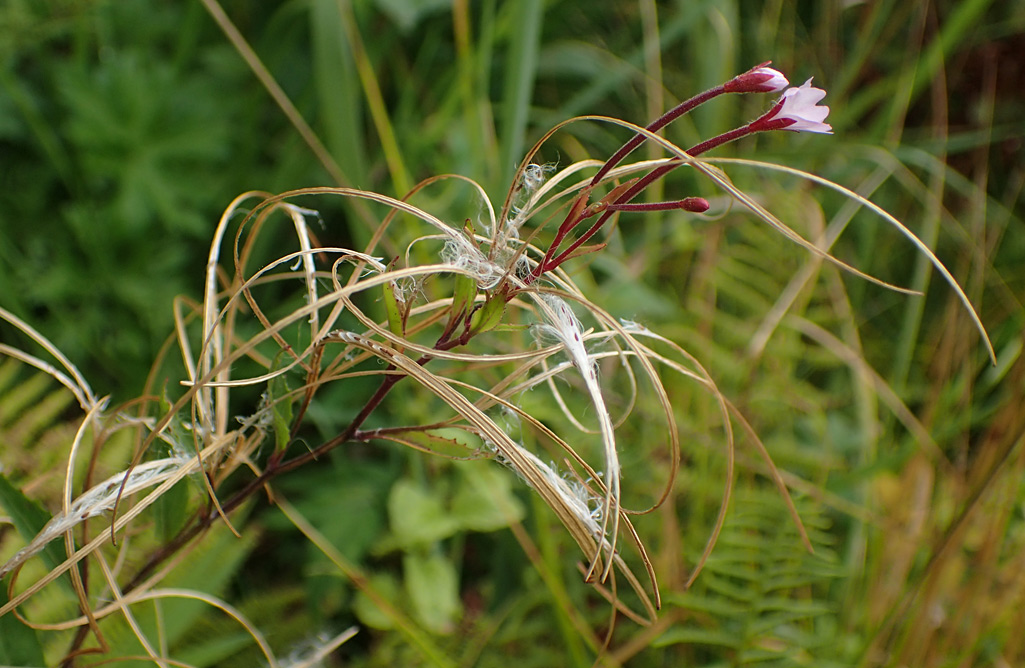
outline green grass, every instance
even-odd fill
[[[74,529],[77,548],[96,543],[76,578],[61,577],[19,608],[32,621],[55,623],[80,617],[80,596],[101,616],[93,630],[31,630],[10,613],[1,617],[0,663],[55,666],[69,648],[108,648],[75,664],[161,653],[192,665],[249,665],[332,650],[326,665],[937,666],[1022,664],[1023,487],[1025,277],[1020,54],[1025,12],[1009,1],[911,3],[657,2],[615,3],[537,2],[75,3],[11,0],[0,13],[0,304],[50,339],[114,408],[152,420],[146,428],[83,415],[53,380],[13,361],[0,366],[0,461],[5,479],[0,505],[0,557],[8,559],[62,509],[62,481],[73,461],[74,495],[139,461],[207,448],[208,477],[183,471],[136,520],[124,520],[146,492]],[[594,432],[600,411],[571,367],[553,385],[518,391],[501,383],[542,373],[540,361],[433,360],[418,384],[397,384],[365,429],[433,425],[357,439],[273,480],[230,516],[239,541],[221,523],[182,552],[186,561],[154,583],[137,574],[187,519],[209,511],[209,488],[225,503],[283,450],[297,456],[342,433],[377,387],[391,351],[327,346],[314,400],[297,423],[308,374],[295,369],[268,383],[217,391],[179,385],[188,375],[179,347],[199,356],[207,253],[220,214],[239,193],[335,185],[400,197],[421,180],[450,173],[474,180],[500,209],[521,158],[551,126],[581,114],[604,115],[643,125],[675,103],[769,58],[797,85],[812,76],[826,90],[834,136],[769,133],[722,147],[705,157],[759,160],[800,169],[851,189],[902,221],[948,267],[990,333],[996,365],[957,294],[900,231],[833,189],[783,172],[722,161],[731,183],[809,241],[827,238],[832,256],[875,278],[924,293],[911,297],[863,280],[784,238],[696,170],[680,170],[646,194],[652,201],[702,195],[717,215],[624,213],[600,238],[607,248],[564,265],[587,304],[656,331],[681,349],[592,317],[602,390],[616,429],[626,507],[657,510],[630,518],[642,550],[621,530],[615,594],[643,618],[650,560],[663,605],[653,622],[612,615],[608,587],[583,582],[591,554],[572,513],[493,461],[457,461],[525,448],[540,458],[511,464],[544,490],[543,466],[589,476],[562,444],[601,470],[603,441]],[[253,285],[248,303],[232,277],[252,275],[308,238],[313,245],[365,249],[391,207],[336,191],[289,200],[320,212],[298,233],[286,211],[252,219],[238,236],[243,262],[232,261],[236,229],[261,198],[240,205],[219,248],[225,352],[234,379],[268,372],[311,344],[307,286],[329,293],[332,255],[317,258],[318,279],[290,260]],[[406,329],[390,283],[357,290],[336,327],[357,331],[383,322],[375,342],[395,335],[430,347],[445,321],[445,300],[468,286],[431,273],[421,285],[401,278],[395,287],[419,306]],[[534,159],[560,168],[613,153],[631,134],[615,124],[579,121],[555,133]],[[667,128],[665,138],[683,148],[758,116],[769,100],[754,95],[719,98]],[[413,215],[399,214],[373,250],[393,273],[439,261],[437,242],[412,240],[438,231]],[[412,195],[410,203],[458,229],[488,219],[478,192],[464,181],[444,179]],[[536,349],[531,328],[545,308],[526,299],[508,304],[500,327],[474,337],[467,353],[512,354]],[[17,575],[15,597],[67,556],[57,540]],[[22,329],[0,322],[3,351],[45,355]],[[550,206],[528,223],[542,248],[563,215]],[[609,340],[651,347],[625,364],[613,360]],[[669,416],[680,439],[679,476],[670,481]],[[112,613],[113,583],[143,599]],[[806,535],[795,522],[762,447],[786,484]],[[339,280],[377,280],[344,263]],[[736,445],[730,448],[722,402],[729,402]],[[106,530],[113,519],[128,527],[113,545]],[[657,370],[662,386],[646,382],[644,358]],[[291,319],[276,342],[263,332]],[[189,427],[209,410],[209,432]],[[664,155],[644,147],[631,160]]]

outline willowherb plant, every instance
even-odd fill
[[[67,372],[6,345],[0,350],[47,371],[74,392],[86,415],[69,457],[63,507],[37,537],[0,569],[0,577],[12,576],[50,541],[63,536],[68,558],[0,608],[7,615],[42,588],[70,570],[82,615],[69,625],[99,633],[96,620],[116,612],[130,618],[132,605],[154,590],[178,554],[254,496],[264,493],[285,505],[272,483],[280,476],[315,461],[343,444],[385,440],[449,456],[492,458],[514,471],[555,513],[586,557],[585,577],[599,585],[622,575],[645,610],[630,612],[611,589],[616,608],[641,621],[653,619],[660,604],[656,574],[630,518],[637,511],[623,507],[618,435],[644,385],[656,399],[671,465],[655,508],[673,486],[680,449],[676,415],[661,377],[678,372],[712,395],[720,408],[729,466],[718,523],[704,547],[706,557],[723,522],[732,477],[732,422],[744,423],[700,363],[680,346],[638,324],[617,317],[589,299],[564,269],[571,260],[606,248],[597,238],[620,213],[677,210],[699,214],[711,207],[705,198],[689,196],[662,202],[635,202],[650,185],[674,170],[687,167],[716,184],[754,214],[809,251],[868,280],[887,285],[848,266],[794,232],[737,187],[703,153],[753,133],[783,130],[830,134],[823,92],[810,82],[791,88],[785,76],[765,63],[680,104],[645,127],[601,116],[571,119],[550,130],[528,153],[500,209],[474,181],[456,176],[477,194],[487,214],[483,221],[445,221],[411,202],[439,178],[424,181],[403,199],[350,188],[310,188],[279,194],[247,193],[238,197],[222,215],[210,247],[203,303],[195,308],[176,302],[177,338],[185,370],[182,395],[160,403],[144,398],[130,409],[107,410],[69,360],[26,324],[3,310],[0,314],[37,340]],[[206,501],[194,505],[178,532],[118,569],[109,568],[110,553],[102,551],[141,513],[186,476],[206,490]],[[711,99],[727,93],[782,93],[766,113],[747,124],[683,150],[655,133]],[[369,246],[360,250],[320,245],[306,220],[315,213],[292,202],[310,196],[348,198],[386,208]],[[583,160],[560,169],[534,161],[545,141],[566,124],[588,120],[632,129],[635,135],[606,161]],[[311,445],[302,429],[311,407],[333,386],[369,376],[376,378],[376,390],[354,399],[355,415],[337,434]],[[125,428],[137,434],[134,460],[124,469],[76,494],[70,489],[77,460],[92,448],[91,460],[113,431]],[[414,388],[443,409],[431,424],[368,426],[399,384]],[[294,226],[299,247],[253,270],[258,237],[276,213],[284,213]],[[560,433],[519,405],[524,391],[546,386],[576,433]],[[917,245],[947,279],[982,328],[962,291],[932,253],[896,220],[848,190],[808,174],[786,170],[832,188],[876,211]],[[262,297],[264,289],[284,281],[301,281],[304,303],[286,309]],[[251,415],[235,420],[231,403],[234,389],[263,386],[262,399]],[[555,380],[568,379],[589,404],[590,421],[575,416]],[[627,392],[623,414],[614,413],[604,373],[625,373]],[[623,162],[643,142],[659,143],[670,157],[630,163]],[[546,446],[548,453],[533,452],[509,432],[508,415]],[[236,233],[228,263],[221,258],[230,223],[255,199]],[[102,562],[103,583],[80,576],[86,558]],[[100,515],[110,516],[110,525],[98,533],[89,521]],[[643,585],[627,558],[641,563],[649,584]],[[242,469],[251,472],[243,483],[225,481]],[[139,638],[156,663],[162,658],[152,644]],[[77,635],[69,652],[81,650],[86,634]],[[380,257],[384,247],[395,250],[392,262]],[[286,380],[300,376],[302,384],[291,388]],[[160,442],[171,455],[156,456]]]

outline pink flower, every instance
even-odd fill
[[[723,86],[725,92],[741,93],[754,92],[779,92],[788,86],[789,82],[783,74],[777,70],[766,66],[771,63],[767,62],[735,77]]]
[[[755,123],[764,122],[772,125],[771,129],[777,129],[832,134],[832,126],[823,122],[829,112],[829,107],[816,105],[827,94],[824,90],[810,86],[812,79],[808,79],[802,86],[789,88],[784,92],[774,108]]]

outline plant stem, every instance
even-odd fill
[[[227,515],[236,509],[251,496],[276,477],[296,469],[311,461],[321,457],[340,445],[352,439],[362,425],[378,407],[394,386],[406,376],[395,372],[385,377],[376,391],[367,401],[359,413],[341,433],[313,449],[287,460],[270,464],[265,470],[220,505],[220,512],[211,509],[204,514],[197,514],[193,521],[150,557],[123,590],[126,594],[139,586],[158,566],[219,519],[222,513]],[[455,340],[441,339],[436,345],[437,350],[445,350],[461,345],[464,337]],[[422,366],[429,362],[434,356],[424,354],[416,362]]]
[[[341,433],[313,449],[284,461],[269,460],[267,468],[259,475],[233,494],[229,499],[220,505],[220,511],[208,510],[205,515],[199,514],[172,539],[151,556],[123,590],[125,594],[139,586],[157,567],[220,518],[222,512],[225,516],[239,507],[245,501],[272,480],[326,454],[340,445],[353,439],[359,432],[360,428],[378,407],[394,386],[406,376],[399,373],[389,373],[372,396],[366,402],[358,414]],[[453,328],[447,328],[435,344],[433,349],[443,352],[466,344],[473,336],[467,317],[464,322],[464,332],[452,339]],[[434,359],[434,355],[424,354],[416,362],[422,367]],[[76,646],[81,644],[85,637],[80,640],[76,639]],[[394,371],[393,366],[385,372]]]
[[[656,132],[678,118],[704,103],[726,92],[725,84],[720,84],[683,102],[661,116],[646,127],[649,132]],[[591,181],[592,186],[596,185],[604,175],[618,164],[630,153],[642,144],[648,137],[638,133],[606,161]]]
[[[555,256],[555,252],[570,230],[586,218],[587,209],[583,207],[574,207],[566,221],[560,227],[559,232],[542,261],[537,264],[526,280],[529,285],[546,272],[554,269],[571,256],[573,252],[600,230],[610,217],[624,205],[628,203],[655,181],[683,164],[682,159],[674,158],[640,178],[608,206],[589,229],[579,236],[563,251]],[[764,116],[747,124],[697,144],[686,151],[689,156],[694,157],[724,144],[754,133],[785,128],[792,123],[781,119],[778,124],[775,120],[764,122]],[[619,153],[628,154],[629,150],[624,151],[633,141],[638,139],[639,134],[605,164],[613,164]],[[717,90],[712,88],[708,93]]]

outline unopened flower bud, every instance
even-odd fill
[[[700,197],[688,197],[681,200],[682,209],[690,212],[699,213],[704,213],[711,207],[707,199]]]
[[[776,92],[784,90],[790,83],[781,72],[767,66],[770,62],[766,62],[738,76],[723,85],[726,92],[740,93],[759,92]]]

